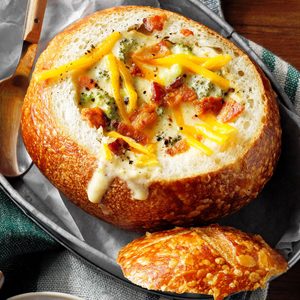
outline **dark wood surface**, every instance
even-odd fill
[[[224,14],[227,21],[240,33],[246,37],[267,48],[293,65],[300,71],[300,0],[289,0],[285,1],[281,0],[222,0]],[[300,261],[296,265],[285,274],[273,281],[270,286],[268,300],[300,300]]]
[[[250,0],[223,0],[222,3],[224,13],[227,20],[237,31],[246,37],[262,45],[289,62],[297,68],[300,69],[300,0]]]

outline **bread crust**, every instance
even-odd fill
[[[230,294],[242,291],[253,290],[264,286],[271,277],[281,274],[287,270],[287,263],[281,255],[269,247],[259,235],[250,235],[229,227],[222,227],[215,224],[207,227],[186,229],[187,228],[176,228],[171,230],[149,234],[133,241],[120,250],[117,261],[121,266],[124,276],[134,283],[148,289],[179,293],[186,293],[209,294],[214,296],[215,300],[221,300]]]
[[[45,176],[74,203],[89,213],[120,227],[137,231],[154,230],[165,228],[175,225],[182,225],[187,226],[211,221],[236,211],[255,198],[272,175],[280,154],[281,138],[280,122],[278,108],[275,97],[269,82],[257,66],[257,84],[261,84],[265,92],[263,96],[265,103],[266,117],[263,122],[261,132],[249,147],[248,151],[233,163],[213,172],[178,180],[153,182],[149,188],[149,197],[143,201],[134,200],[125,182],[117,178],[112,183],[99,205],[89,202],[87,195],[87,186],[97,166],[97,159],[89,150],[84,148],[65,133],[53,116],[51,105],[51,95],[45,91],[47,83],[31,81],[23,106],[22,123],[22,130],[25,145],[34,162]],[[41,71],[45,65],[51,68],[56,57],[56,50],[63,43],[68,43],[68,37],[82,26],[90,26],[99,16],[104,17],[119,11],[142,9],[162,13],[163,10],[145,7],[141,8],[133,7],[118,7],[98,12],[75,23],[54,38],[47,49],[41,55],[36,66],[35,72]],[[228,46],[244,57],[246,55],[231,43],[209,29],[209,31]],[[174,13],[163,11],[166,15]],[[195,22],[179,16],[190,22]],[[201,28],[205,26],[198,24]]]

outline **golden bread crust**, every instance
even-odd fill
[[[252,290],[263,287],[271,277],[281,274],[287,270],[287,263],[281,255],[269,247],[259,235],[250,235],[229,227],[221,227],[217,225],[212,225],[207,227],[186,229],[181,228],[150,234],[133,241],[120,250],[117,261],[120,265],[124,274],[130,281],[143,287],[149,289],[180,293],[190,293],[209,294],[214,296],[215,300],[221,300],[230,294],[241,291]]]
[[[31,81],[24,103],[22,118],[22,127],[24,142],[34,162],[45,176],[72,201],[89,213],[98,217],[108,222],[127,229],[142,231],[169,227],[173,225],[185,225],[198,224],[216,219],[234,212],[255,198],[272,175],[280,152],[281,134],[279,114],[274,92],[272,90],[270,84],[261,71],[257,68],[257,79],[263,86],[265,92],[264,96],[266,115],[261,132],[249,147],[248,151],[233,163],[213,172],[193,177],[178,180],[153,182],[149,188],[149,197],[143,201],[137,201],[133,199],[126,183],[117,178],[113,182],[103,198],[100,205],[91,203],[88,199],[87,192],[87,186],[97,166],[97,158],[66,134],[55,119],[51,110],[51,95],[46,92],[47,82],[39,82]],[[56,53],[62,43],[68,43],[68,37],[82,26],[92,26],[94,20],[99,16],[108,15],[125,9],[130,10],[139,9],[135,7],[120,7],[98,12],[77,22],[61,33],[50,42],[49,46],[40,57],[36,66],[35,72],[39,72],[45,67],[51,68],[56,58]],[[231,48],[235,46],[215,33],[214,34]],[[244,56],[242,52],[236,48],[236,52]],[[144,6],[144,10],[155,10]],[[163,11],[168,14],[173,13]]]

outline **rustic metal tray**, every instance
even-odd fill
[[[72,234],[64,224],[50,211],[44,210],[32,200],[39,197],[31,191],[29,184],[24,181],[22,177],[12,179],[4,177],[0,174],[0,186],[17,206],[32,220],[62,245],[94,266],[105,273],[113,276],[125,284],[141,289],[126,280],[122,274],[120,268],[99,249],[91,246],[88,241],[85,241]],[[241,36],[238,35],[230,25],[200,2],[197,0],[173,0],[167,1],[165,0],[161,2],[161,7],[170,10],[178,12],[204,24],[218,32],[235,43],[240,48],[246,52],[264,71],[271,82],[277,94],[282,114],[284,119],[288,111],[293,112],[294,109],[292,104],[288,98],[267,68],[260,59],[252,50]],[[243,224],[240,229],[259,233],[266,238],[271,245],[275,246],[290,225],[290,221],[286,219],[289,214],[288,207],[282,210],[282,221],[279,226],[278,220],[270,221],[270,229],[279,227],[274,234],[270,235],[270,231],[259,231],[260,226],[257,218],[253,219],[251,224]],[[204,295],[187,294],[177,295],[168,293],[152,292],[165,298],[180,299],[210,299],[212,298]],[[299,240],[292,243],[292,249],[288,255],[289,268],[300,259],[300,244]],[[239,212],[232,217],[226,218],[220,223],[232,225],[235,221],[239,217]],[[69,203],[68,208],[75,210],[80,208],[78,208]],[[273,191],[272,188],[267,187],[267,193]],[[264,218],[267,212],[263,212],[260,217]],[[94,218],[88,215],[83,212],[87,218]],[[244,214],[244,209],[240,214]],[[108,227],[112,225],[104,225]]]

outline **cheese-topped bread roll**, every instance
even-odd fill
[[[279,275],[287,270],[287,263],[281,255],[269,247],[259,235],[249,235],[233,228],[212,225],[207,227],[186,229],[180,228],[147,235],[128,244],[119,252],[118,261],[123,271],[125,277],[134,283],[148,289],[179,293],[192,293],[213,295],[215,300],[222,300],[228,295],[242,291],[253,290],[264,286],[271,277]]]
[[[124,228],[139,230],[153,229],[171,225],[190,224],[212,220],[236,211],[257,196],[272,174],[279,155],[281,133],[278,110],[274,94],[267,79],[245,54],[230,42],[204,26],[177,14],[159,9],[132,6],[115,8],[97,12],[77,22],[56,36],[41,55],[36,65],[23,107],[22,126],[24,142],[34,162],[47,177],[72,201],[93,215]]]

